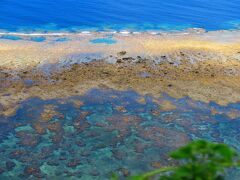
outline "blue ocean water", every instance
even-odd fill
[[[139,0],[135,1],[131,0],[61,0],[54,1],[46,0],[2,0],[0,3],[0,29],[10,31],[60,31],[58,30],[73,31],[86,29],[89,30],[119,30],[126,29],[143,31],[146,30],[180,30],[191,27],[204,28],[208,30],[231,29],[240,27],[240,15],[239,11],[240,7],[240,0],[154,0]]]

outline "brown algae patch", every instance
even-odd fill
[[[235,110],[231,110],[233,111],[228,112],[227,115],[230,119],[240,119],[240,111]]]
[[[171,111],[176,109],[176,106],[170,101],[164,100],[166,101],[162,101],[160,105],[160,109],[163,111]]]
[[[84,105],[84,104],[85,103],[80,100],[75,99],[71,101],[73,102],[75,108],[79,108]]]
[[[42,111],[41,115],[41,118],[40,118],[42,122],[47,122],[51,120],[54,116],[58,116],[60,114],[55,110],[55,106],[51,105],[47,105],[45,106],[44,107],[43,113]]]
[[[141,104],[146,104],[146,101],[144,97],[141,97],[137,99],[137,102]]]
[[[85,36],[81,38],[81,43],[77,39],[69,42],[58,44],[50,44],[48,41],[43,43],[5,42],[0,42],[0,77],[0,115],[9,116],[14,115],[19,103],[20,102],[32,97],[38,97],[44,100],[48,99],[69,97],[83,94],[93,88],[110,88],[118,90],[134,90],[142,95],[152,94],[157,100],[163,92],[175,98],[179,98],[187,96],[195,100],[206,102],[212,101],[221,105],[225,105],[240,101],[240,43],[236,41],[226,42],[223,41],[219,42],[214,40],[219,33],[206,34],[177,36],[177,35],[156,36],[143,34],[141,35],[124,36],[116,35],[117,43],[110,46],[98,45],[94,45],[87,42],[93,37]],[[75,54],[84,53],[92,53],[96,51],[105,55],[96,61],[81,63],[74,63],[66,67],[58,61]],[[47,121],[57,114],[53,108],[49,108],[42,116]],[[56,71],[50,71],[46,76],[39,68],[40,65],[44,67],[56,67]],[[174,109],[174,107],[167,103],[162,105],[161,110]],[[79,101],[74,101],[74,106],[80,108],[83,104]],[[139,98],[138,103],[142,104],[146,103],[144,98]],[[119,112],[125,110],[118,107]],[[65,60],[70,62],[71,58]],[[64,68],[57,68],[62,65]],[[108,63],[109,61],[117,63]],[[31,80],[31,83],[25,83]],[[152,112],[156,114],[160,112]]]
[[[19,71],[17,75],[21,79],[12,81],[4,78],[0,80],[6,85],[0,88],[1,97],[0,102],[4,108],[1,114],[5,114],[10,111],[13,112],[18,102],[31,97],[38,97],[45,99],[60,98],[83,94],[93,88],[111,88],[119,90],[125,90],[132,89],[143,95],[150,94],[157,98],[160,97],[161,93],[166,93],[171,96],[177,98],[188,96],[193,99],[205,102],[213,101],[221,105],[225,105],[240,101],[240,75],[238,74],[240,69],[240,62],[236,61],[224,62],[220,64],[214,61],[194,63],[186,63],[175,66],[166,62],[159,64],[155,64],[149,63],[147,59],[141,63],[137,63],[130,62],[118,64],[109,64],[103,61],[98,61],[89,63],[72,65],[70,69],[63,69],[47,77],[40,72],[28,72],[27,75],[23,71]],[[42,119],[48,119],[55,115],[54,109],[50,108]],[[27,86],[22,83],[25,79],[31,78],[36,84],[32,86]],[[137,76],[143,70],[153,75],[147,78]],[[75,102],[75,106],[82,106],[81,102]],[[144,103],[143,98],[138,101]],[[5,97],[4,94],[10,94]],[[11,81],[11,83],[6,82]]]

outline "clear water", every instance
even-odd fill
[[[240,15],[239,11],[240,7],[240,0],[154,0],[139,0],[137,1],[129,0],[60,0],[56,1],[42,0],[2,0],[0,3],[0,29],[11,31],[49,31],[58,30],[75,31],[80,29],[97,30],[102,30],[113,29],[117,30],[126,29],[130,29],[142,31],[151,29],[172,30],[179,30],[191,27],[195,27],[204,28],[208,30],[239,28],[240,20]]]
[[[98,39],[94,39],[90,41],[91,43],[96,44],[100,44],[98,43],[103,44],[109,44],[107,45],[115,44],[117,41],[111,38],[96,38]]]
[[[225,107],[220,106],[214,103],[205,103],[194,101],[189,98],[175,99],[165,95],[158,99],[153,100],[152,96],[141,96],[133,91],[121,91],[93,89],[85,95],[64,99],[42,100],[37,98],[33,98],[21,103],[16,115],[8,118],[4,117],[0,117],[0,179],[8,178],[21,179],[33,179],[37,177],[61,179],[61,178],[72,179],[108,179],[111,175],[113,171],[121,176],[129,174],[134,174],[155,169],[159,164],[163,166],[175,163],[168,159],[169,152],[186,143],[191,140],[198,139],[205,139],[216,142],[226,143],[240,151],[240,118],[231,119],[227,116],[228,112],[240,112],[240,104],[231,104]],[[44,120],[41,115],[43,111],[48,105],[57,112],[50,119]],[[164,101],[169,101],[174,104],[177,108],[173,110],[160,110],[159,105]],[[240,175],[239,171],[234,170],[227,173],[231,180],[236,179]],[[211,109],[215,109],[218,113],[211,113]],[[139,100],[139,98],[145,98],[145,103]]]
[[[29,40],[37,42],[42,42],[46,40],[46,38],[44,37],[33,37]]]
[[[13,41],[17,40],[21,40],[23,39],[17,36],[7,35],[2,35],[4,36],[0,36],[0,39],[15,40]]]

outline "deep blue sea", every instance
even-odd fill
[[[140,31],[149,30],[180,30],[192,27],[203,28],[207,30],[232,29],[236,29],[240,28],[240,0],[133,0],[50,0],[0,0],[0,29],[6,31],[67,31],[90,30],[136,30]]]

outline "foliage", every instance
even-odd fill
[[[238,160],[238,156],[235,150],[224,144],[211,143],[203,140],[197,140],[199,141],[194,141],[187,145],[178,149],[170,154],[171,158],[176,159],[174,160],[180,161],[180,165],[175,167],[165,167],[146,173],[142,175],[130,177],[129,180],[147,180],[157,176],[161,180],[220,180],[224,179],[224,175],[226,168],[236,167],[240,167],[240,164]]]

